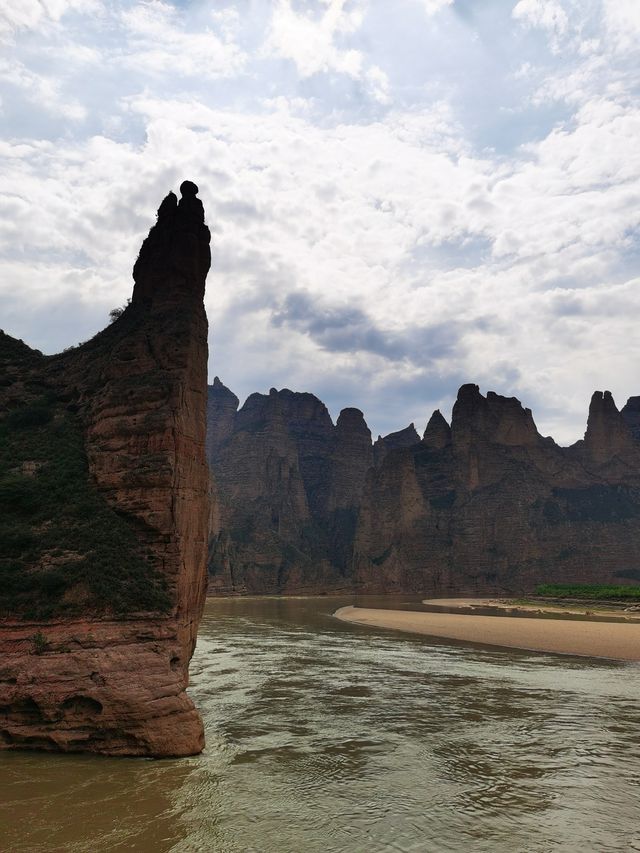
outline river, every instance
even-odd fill
[[[352,598],[208,600],[192,668],[192,695],[204,718],[207,737],[206,753],[196,758],[158,761],[28,753],[0,753],[0,849],[5,853],[116,853],[123,850],[144,853],[376,853],[382,851],[529,853],[640,850],[640,666],[474,647],[355,626],[337,621],[330,614]]]

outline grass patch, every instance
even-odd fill
[[[135,611],[166,611],[171,605],[163,576],[142,548],[131,524],[110,507],[91,481],[84,445],[83,431],[77,417],[50,393],[12,411],[0,419],[0,615],[32,619],[91,612],[119,616]]]
[[[620,600],[629,600],[640,601],[640,586],[612,585],[586,584],[544,584],[536,587],[536,594],[540,596],[558,598],[572,598],[607,601]]]

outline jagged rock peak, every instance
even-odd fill
[[[386,445],[387,449],[393,449],[412,446],[420,442],[420,437],[415,428],[414,422],[404,429],[389,434],[379,439]]]
[[[313,429],[329,434],[333,431],[333,423],[326,407],[322,401],[313,394],[305,392],[294,392],[286,388],[279,390],[271,388],[268,394],[252,393],[238,412],[237,428],[249,428],[253,429],[266,422],[280,421],[293,429],[304,429],[313,424]]]
[[[640,396],[635,396],[629,398],[621,411],[622,416],[629,427],[635,439],[640,439]]]
[[[492,391],[487,392],[486,398],[481,394],[476,384],[465,384],[459,389],[458,396],[453,408],[451,428],[454,439],[464,443],[470,439],[471,435],[483,437],[491,442],[510,446],[535,444],[542,440],[535,425],[530,408],[524,408],[516,397],[505,397]]]
[[[208,385],[207,416],[207,457],[210,465],[214,466],[221,446],[233,433],[234,422],[239,404],[239,398],[220,381],[219,377],[216,376],[212,385]]]
[[[425,446],[435,449],[441,449],[451,443],[451,428],[450,426],[439,410],[435,410],[430,419],[425,430],[422,441]]]
[[[622,414],[618,410],[610,391],[596,391],[592,396],[590,404],[587,426],[584,441],[585,449],[594,461],[602,463],[611,459],[615,456],[634,450],[634,444],[631,430]]]
[[[198,186],[190,181],[184,181],[180,186],[181,197],[179,201],[173,192],[169,192],[158,208],[157,220],[144,241],[133,269],[134,287],[132,301],[134,305],[149,305],[160,298],[164,302],[180,301],[184,297],[192,296],[203,299],[205,281],[211,262],[210,247],[210,231],[204,223],[204,210],[202,202],[197,198]]]
[[[343,430],[356,430],[370,433],[369,429],[367,425],[362,411],[356,408],[348,407],[341,410],[336,423],[337,429]]]
[[[614,400],[610,391],[595,391],[592,396],[590,402],[587,429],[585,435],[585,442],[597,440],[620,425],[622,419]]]
[[[232,391],[220,380],[218,376],[214,376],[213,384],[209,386],[209,398],[221,399],[226,398],[236,400],[236,408],[239,403],[237,395]]]
[[[479,385],[472,383],[467,383],[460,386],[458,391],[457,400],[458,403],[474,403],[484,399],[479,390]]]
[[[380,435],[374,445],[374,465],[379,466],[390,451],[395,449],[412,447],[420,442],[420,437],[415,428],[414,422],[402,430],[391,433],[383,437]]]

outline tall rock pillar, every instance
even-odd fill
[[[210,515],[209,474],[205,454],[207,387],[207,322],[203,301],[205,281],[210,265],[210,235],[195,183],[183,182],[180,202],[172,192],[165,198],[133,269],[135,284],[130,305],[114,323],[80,348],[48,359],[24,361],[31,378],[44,382],[77,418],[83,432],[88,482],[135,534],[138,549],[164,589],[164,606],[146,611],[133,601],[125,613],[88,595],[82,582],[70,587],[50,619],[8,618],[0,629],[0,747],[94,752],[112,755],[177,756],[199,753],[204,745],[203,725],[187,693],[188,673],[206,593],[206,565]],[[90,550],[67,557],[85,560],[88,573],[100,573]],[[32,569],[43,576],[48,569],[42,561]]]

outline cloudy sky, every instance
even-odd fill
[[[532,409],[540,430],[567,444],[582,436],[591,391],[610,388],[619,405],[640,391],[640,0],[195,0],[0,0],[0,206],[0,327],[49,354],[86,339],[105,325],[109,310],[130,296],[132,264],[163,196],[187,177],[198,182],[213,236],[214,261],[206,299],[210,322],[211,378],[216,374],[241,397],[273,386],[315,392],[336,416],[343,405],[362,408],[375,435],[415,423],[420,432],[436,406],[448,417],[458,386],[465,382],[519,398]]]

